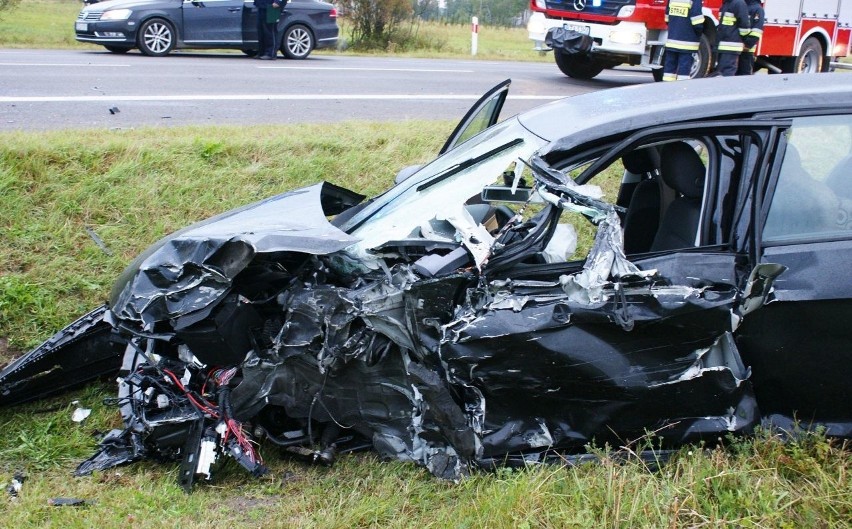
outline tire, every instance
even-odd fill
[[[315,45],[314,36],[309,28],[300,24],[296,24],[287,28],[283,36],[281,49],[284,55],[289,59],[304,59],[309,56]]]
[[[176,33],[170,23],[163,19],[157,18],[145,21],[138,30],[137,39],[137,43],[139,48],[142,53],[148,56],[165,56],[174,48],[176,41]]]
[[[697,52],[693,53],[693,60],[689,75],[690,79],[702,78],[708,76],[714,63],[713,56],[713,50],[708,36],[703,34],[699,41],[699,48]],[[663,68],[652,69],[652,74],[655,82],[659,82],[663,80],[664,73]],[[665,64],[665,51],[662,60],[662,64]]]
[[[128,47],[123,47],[108,45],[104,45],[105,49],[112,53],[119,54],[124,54],[130,51],[132,49]]]
[[[824,56],[821,44],[815,37],[809,37],[803,43],[799,53],[795,60],[793,73],[818,73],[823,71],[824,61]]]
[[[607,67],[608,63],[604,63],[587,55],[574,54],[574,55],[564,53],[554,49],[554,57],[557,65],[564,75],[572,78],[585,80],[592,79]]]
[[[257,56],[257,50],[249,49],[244,49],[243,48],[242,53],[249,57],[253,57]]]
[[[699,43],[699,49],[693,56],[693,62],[689,77],[690,79],[703,78],[709,74],[713,65],[713,50],[709,39],[707,35],[702,34]]]

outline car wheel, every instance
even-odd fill
[[[253,57],[257,56],[257,50],[251,49],[244,49],[240,51],[249,57]]]
[[[822,71],[824,59],[822,47],[819,41],[815,38],[809,37],[803,43],[798,56],[795,60],[794,69],[794,73],[818,73]]]
[[[297,24],[289,27],[284,34],[282,45],[282,51],[287,58],[292,59],[306,59],[314,47],[314,38],[312,32],[306,26]]]
[[[141,25],[138,34],[138,47],[143,54],[150,56],[165,56],[174,48],[176,37],[175,32],[171,25],[166,20],[156,18],[148,20]]]
[[[124,54],[130,51],[131,48],[127,47],[121,47],[117,46],[105,45],[104,48],[110,52],[118,54]]]
[[[564,74],[572,78],[585,80],[594,78],[608,65],[587,55],[568,54],[554,49],[554,57],[557,65]]]

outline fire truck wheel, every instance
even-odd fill
[[[713,49],[710,40],[707,35],[702,35],[699,42],[699,50],[693,56],[694,58],[692,67],[690,71],[690,79],[706,77],[709,74],[714,62],[713,59]]]
[[[707,77],[714,63],[712,46],[707,35],[702,35],[699,44],[699,48],[697,52],[693,54],[693,61],[689,75],[690,79]],[[662,81],[664,73],[662,68],[652,69],[653,78],[657,82]],[[665,63],[665,56],[663,56],[662,62]]]
[[[803,43],[798,56],[795,61],[794,73],[820,73],[823,69],[824,59],[822,47],[819,41],[813,37],[809,37]]]
[[[594,78],[604,69],[610,66],[609,63],[605,63],[585,55],[576,54],[572,55],[564,53],[558,50],[554,50],[554,57],[557,65],[564,74],[572,78],[585,80]]]

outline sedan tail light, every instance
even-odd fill
[[[338,12],[336,8],[334,7],[332,7],[330,12],[329,15],[330,18],[337,18],[338,14]]]

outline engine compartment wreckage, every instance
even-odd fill
[[[600,189],[584,182],[600,171],[608,154],[555,166],[552,152],[571,146],[549,144],[513,119],[494,126],[373,200],[325,182],[289,192],[194,225],[160,240],[131,263],[115,284],[109,301],[0,371],[0,403],[8,405],[35,399],[100,376],[118,373],[118,406],[126,428],[108,433],[95,454],[76,469],[80,475],[147,458],[180,461],[179,481],[188,491],[198,478],[209,479],[216,460],[229,456],[255,476],[266,472],[258,446],[261,441],[321,464],[331,464],[340,453],[369,447],[387,458],[415,462],[442,479],[457,480],[471,468],[544,461],[556,451],[577,453],[590,443],[619,443],[653,430],[664,448],[753,429],[764,418],[735,336],[744,319],[773,299],[773,282],[786,267],[753,260],[746,251],[649,252],[632,261],[625,256],[622,224],[628,208],[602,201]],[[563,219],[566,212],[578,213],[596,227],[596,236],[586,259],[570,262],[576,237]],[[611,155],[621,157],[625,149],[621,136]]]

